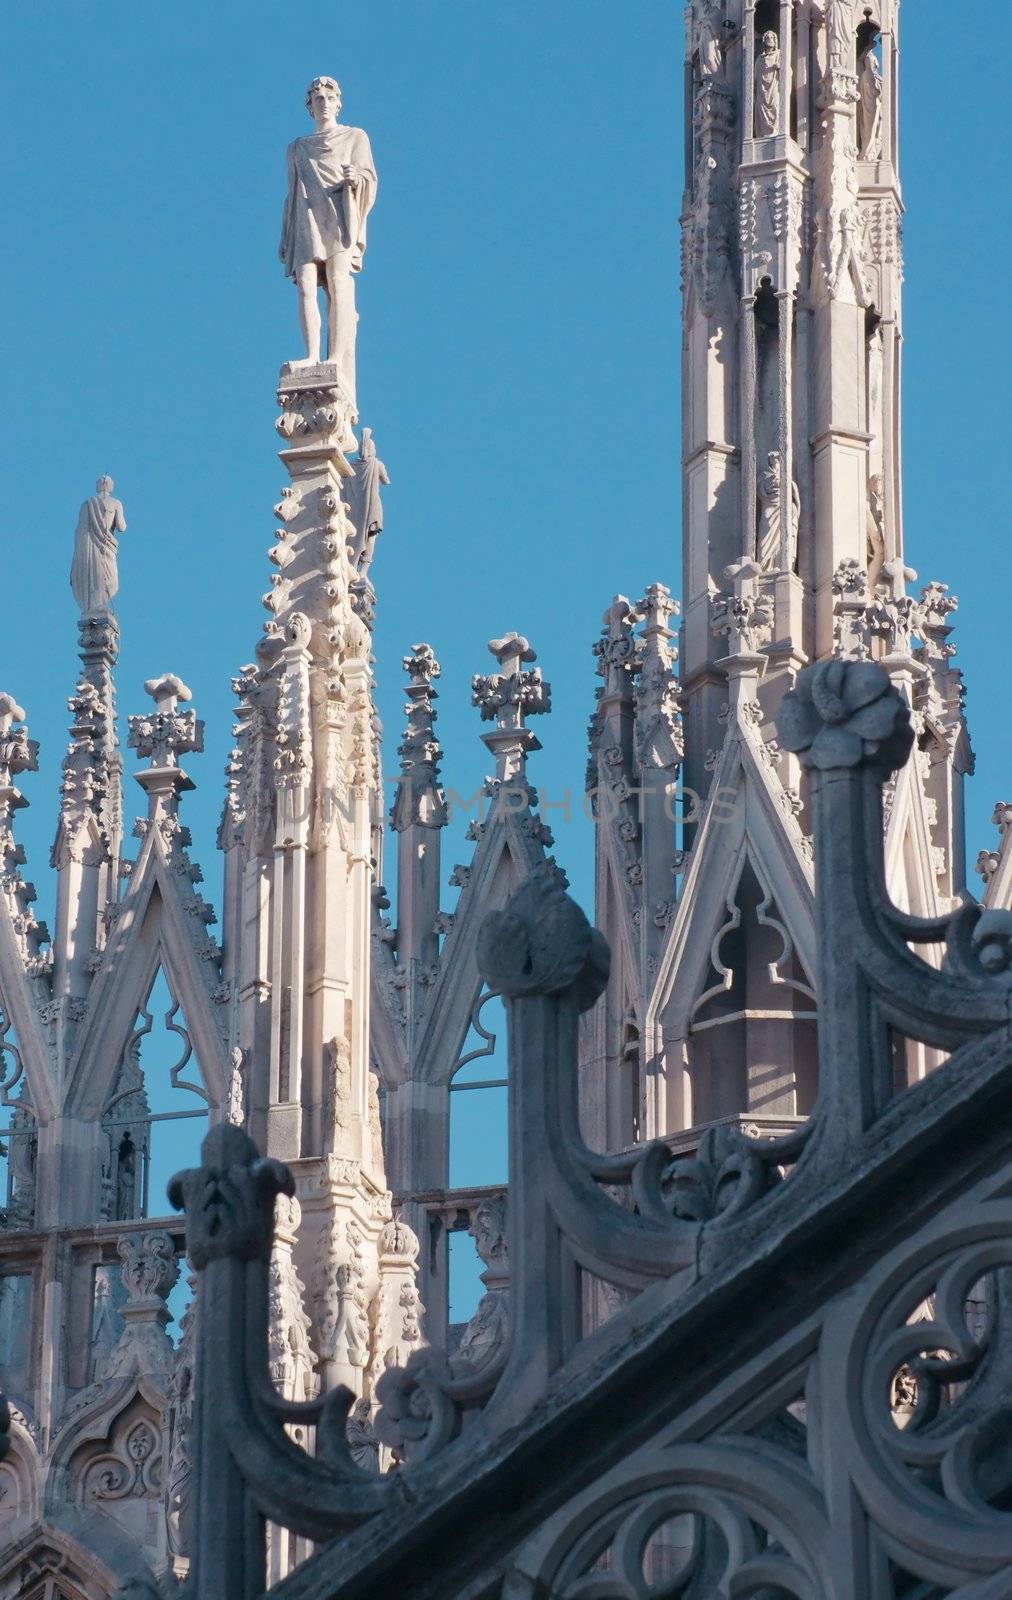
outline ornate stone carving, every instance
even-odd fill
[[[150,758],[152,768],[178,768],[180,754],[203,751],[203,725],[192,710],[178,711],[179,702],[187,702],[193,697],[187,686],[172,673],[145,681],[144,690],[155,701],[155,713],[128,717],[129,745],[143,758]]]
[[[369,1300],[365,1284],[365,1263],[362,1232],[354,1221],[343,1221],[337,1214],[321,1235],[315,1288],[316,1318],[321,1358],[337,1367],[364,1368],[368,1361],[370,1350]]]
[[[824,770],[869,765],[885,775],[904,763],[914,742],[908,707],[882,670],[870,663],[829,660],[803,670],[781,708],[778,723],[781,744],[798,755],[803,767]]]
[[[736,199],[730,147],[736,112],[735,97],[724,84],[708,79],[695,100],[694,119],[699,152],[694,174],[691,210],[685,216],[683,226],[685,249],[691,268],[691,277],[700,308],[708,316],[714,312],[722,288],[728,279],[734,256],[734,226]]]
[[[639,768],[675,769],[682,758],[683,746],[681,719],[678,701],[679,685],[676,674],[677,648],[669,621],[679,613],[679,605],[664,584],[650,584],[636,606],[636,616],[643,626],[636,648],[637,674],[633,698],[634,703],[636,760]]]
[[[293,1251],[301,1219],[301,1208],[296,1198],[282,1194],[277,1197],[275,1209],[275,1233],[270,1262],[269,1289],[269,1360],[271,1376],[277,1390],[287,1398],[302,1401],[316,1393],[317,1382],[314,1370],[318,1361],[310,1345],[310,1320],[304,1305],[305,1287],[294,1264]]]
[[[481,927],[478,942],[478,964],[491,987],[511,996],[540,992],[557,994],[578,982],[582,1007],[602,989],[607,977],[609,957],[606,944],[568,895],[557,869],[546,863],[537,866],[503,911],[490,913]]]
[[[815,165],[815,199],[816,247],[814,254],[812,293],[817,298],[827,295],[833,298],[844,296],[845,280],[849,283],[848,295],[860,304],[866,304],[869,296],[865,268],[866,220],[859,201],[859,185],[856,169],[857,149],[853,141],[849,119],[829,113],[823,124],[823,134]],[[856,79],[854,83],[852,99],[856,98]]]
[[[131,1233],[121,1236],[117,1247],[121,1262],[120,1277],[129,1297],[118,1313],[125,1326],[117,1344],[110,1354],[96,1365],[95,1381],[100,1384],[136,1374],[148,1375],[167,1381],[173,1366],[174,1350],[165,1330],[170,1314],[165,1302],[178,1277],[179,1269],[171,1236],[166,1232],[155,1231],[148,1233]]]
[[[434,703],[438,697],[433,685],[442,672],[430,645],[420,642],[403,658],[402,665],[408,676],[406,717],[407,722],[398,752],[401,758],[400,775],[397,791],[391,810],[391,826],[399,832],[414,824],[428,828],[442,827],[448,818],[439,783],[439,765],[442,753],[434,728],[436,715]]]
[[[191,1298],[180,1324],[181,1335],[167,1390],[163,1421],[168,1453],[165,1487],[166,1524],[169,1551],[173,1557],[185,1557],[189,1554],[193,1467],[192,1454],[192,1433],[194,1386],[194,1364],[196,1352],[196,1320],[195,1279],[190,1278]]]
[[[484,1266],[481,1276],[485,1292],[463,1333],[449,1363],[451,1373],[457,1378],[467,1374],[480,1374],[501,1362],[507,1348],[509,1332],[509,1265],[505,1195],[480,1201],[472,1216],[469,1230]]]
[[[724,576],[733,586],[732,592],[714,597],[711,615],[713,633],[728,639],[728,655],[753,654],[772,638],[774,615],[772,596],[758,585],[759,568],[757,563],[749,561],[728,568]]]
[[[235,1046],[230,1053],[230,1063],[231,1067],[226,1110],[226,1118],[229,1124],[242,1128],[245,1124],[245,1080],[247,1052]]]
[[[603,696],[626,693],[630,680],[637,667],[635,636],[636,610],[624,595],[616,595],[603,615],[603,627],[601,637],[593,646],[593,653],[597,660],[597,672],[603,680]]]
[[[269,1259],[273,1227],[274,1204],[277,1194],[294,1195],[294,1181],[288,1168],[276,1160],[262,1158],[252,1140],[240,1129],[224,1123],[208,1132],[201,1147],[202,1167],[179,1172],[168,1185],[171,1205],[186,1212],[188,1256],[198,1271],[211,1261],[232,1257],[240,1260]]]

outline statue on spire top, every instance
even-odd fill
[[[108,613],[111,601],[118,589],[117,554],[117,534],[127,531],[122,502],[113,496],[114,481],[106,473],[96,481],[96,494],[88,498],[81,506],[75,533],[74,553],[70,576],[71,589],[84,618]]]
[[[327,301],[327,361],[339,368],[342,384],[354,406],[356,313],[353,275],[361,270],[366,244],[367,219],[375,199],[377,176],[366,132],[337,122],[342,103],[340,87],[332,77],[315,77],[307,90],[306,105],[315,124],[315,132],[292,142],[287,151],[288,190],[284,208],[279,254],[287,275],[296,283],[306,356],[292,366],[312,366],[320,363],[322,326],[317,292],[323,287]]]

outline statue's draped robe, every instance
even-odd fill
[[[757,536],[757,559],[764,572],[780,570],[782,531],[784,524],[785,498],[781,473],[774,468],[763,474],[760,491],[761,512]],[[796,564],[797,540],[800,516],[800,500],[798,486],[792,483],[790,535],[788,543],[786,570],[793,571]]]
[[[754,103],[755,107],[755,137],[773,136],[778,132],[780,92],[780,50],[768,57],[764,52],[757,59],[755,73]]]
[[[350,554],[353,563],[363,577],[371,562],[375,537],[383,528],[383,512],[380,489],[390,481],[384,464],[379,459],[371,442],[366,454],[353,464],[353,477],[343,485],[345,498],[355,530],[354,546]]]
[[[856,30],[853,0],[830,0],[826,20],[830,67],[836,70],[852,71]]]
[[[874,160],[880,158],[882,149],[881,125],[882,109],[882,85],[873,53],[870,49],[865,57],[860,76],[859,89],[860,95],[858,111],[859,143],[859,154],[862,159]]]
[[[310,263],[322,264],[349,251],[351,271],[360,271],[366,244],[367,219],[376,197],[377,177],[368,138],[363,130],[338,124],[294,141],[287,151],[288,190],[284,208],[279,253],[287,275],[295,280],[301,268]],[[359,169],[358,183],[354,190],[344,184],[342,168],[347,164]]]
[[[118,588],[116,532],[127,531],[121,502],[108,495],[94,495],[82,504],[75,533],[75,544],[70,579],[72,591],[83,616],[93,615],[107,609]]]
[[[701,77],[715,77],[720,74],[722,63],[720,40],[720,24],[719,15],[710,9],[704,13],[699,25],[698,50]]]

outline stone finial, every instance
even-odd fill
[[[442,751],[434,731],[436,691],[432,685],[442,672],[430,644],[418,642],[403,659],[403,667],[408,676],[406,716],[407,720],[403,738],[399,747],[401,780],[391,814],[392,827],[398,832],[415,822],[428,827],[442,827],[446,821],[446,810],[439,789],[439,767]]]
[[[636,610],[643,623],[642,635],[645,640],[662,640],[666,643],[674,636],[668,625],[670,619],[680,614],[680,605],[664,583],[655,582],[648,586],[642,599],[637,602]]]
[[[150,758],[151,768],[179,768],[179,754],[203,750],[203,724],[192,710],[177,711],[178,703],[192,700],[191,692],[179,678],[171,673],[145,681],[144,690],[155,702],[155,712],[128,717],[129,744],[142,758]]]
[[[108,709],[96,684],[82,678],[67,703],[73,719],[69,732],[70,740],[62,765],[61,791],[61,817],[71,827],[86,812],[95,810],[102,822],[102,802],[110,776],[103,749],[108,739]],[[58,864],[58,848],[54,848],[53,864]]]
[[[479,971],[491,987],[510,997],[558,994],[576,984],[580,1010],[589,1009],[606,985],[611,958],[606,942],[567,893],[557,867],[547,862],[538,865],[501,911],[490,912],[479,929],[477,953]]]
[[[536,737],[525,725],[524,716],[550,711],[550,684],[544,680],[539,668],[527,669],[524,664],[536,661],[536,653],[526,638],[512,631],[502,637],[490,640],[488,648],[499,664],[499,672],[485,675],[477,673],[472,680],[472,703],[480,709],[482,721],[495,721],[495,730],[482,736],[483,741],[496,758],[496,779],[507,782],[524,774],[526,753],[541,747]]]
[[[669,620],[679,613],[680,606],[663,583],[652,583],[636,606],[636,615],[643,625],[637,649],[638,678],[635,691],[636,735],[637,756],[642,767],[672,768],[682,759],[683,747],[677,698],[679,686],[674,672],[678,654]]]
[[[755,655],[772,637],[774,613],[772,596],[760,587],[761,569],[756,561],[746,560],[728,567],[725,571],[725,579],[729,586],[729,591],[715,598],[713,603],[711,628],[714,635],[727,637],[727,653],[729,658]]]
[[[597,671],[604,681],[603,689],[599,692],[605,697],[627,693],[631,691],[631,678],[636,666],[636,650],[634,636],[636,609],[624,595],[616,595],[602,616],[603,628],[600,639],[593,645],[593,653],[597,659]]]
[[[96,1380],[102,1382],[143,1373],[166,1380],[174,1365],[174,1349],[164,1329],[171,1318],[166,1301],[180,1274],[171,1234],[163,1231],[121,1235],[117,1248],[121,1263],[120,1277],[128,1297],[119,1314],[125,1326],[116,1345],[96,1368]]]
[[[155,1298],[163,1301],[171,1291],[179,1275],[179,1269],[170,1235],[164,1232],[152,1232],[145,1234],[124,1234],[118,1242],[117,1249],[122,1263],[120,1276],[132,1304]]]
[[[827,659],[801,671],[794,689],[785,697],[776,721],[783,747],[798,755],[803,767],[822,771],[866,765],[886,776],[906,761],[914,739],[909,708],[884,671],[873,663]]]
[[[201,1166],[175,1175],[168,1184],[168,1197],[175,1210],[186,1210],[187,1253],[195,1269],[201,1270],[212,1260],[231,1258],[242,1260],[269,1259],[273,1235],[276,1195],[294,1195],[294,1181],[289,1168],[276,1160],[262,1158],[253,1140],[243,1130],[224,1122],[208,1132],[201,1146]]]
[[[11,789],[13,778],[21,772],[38,770],[38,743],[29,738],[27,729],[24,725],[26,717],[24,709],[8,693],[0,693],[0,789]]]
[[[974,928],[971,939],[972,948],[981,966],[989,975],[996,976],[1006,973],[1012,968],[1012,912],[1006,909],[990,909],[982,912]]]

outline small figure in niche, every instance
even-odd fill
[[[790,533],[786,563],[781,567],[781,541],[783,522],[783,502],[782,463],[779,451],[771,451],[767,458],[767,468],[762,477],[760,487],[760,517],[757,540],[758,560],[763,572],[795,570],[800,516],[800,496],[797,484],[792,482],[790,518]]]
[[[780,79],[781,57],[778,35],[772,30],[767,30],[763,35],[761,51],[757,58],[755,69],[754,124],[756,137],[767,137],[775,135],[779,131],[780,115]]]
[[[122,1136],[117,1153],[116,1191],[115,1198],[115,1220],[129,1220],[136,1215],[137,1200],[136,1187],[136,1163],[137,1149],[128,1131]]]
[[[869,48],[864,55],[859,76],[858,132],[859,156],[861,160],[879,160],[882,153],[882,81],[878,59],[874,48]]]

